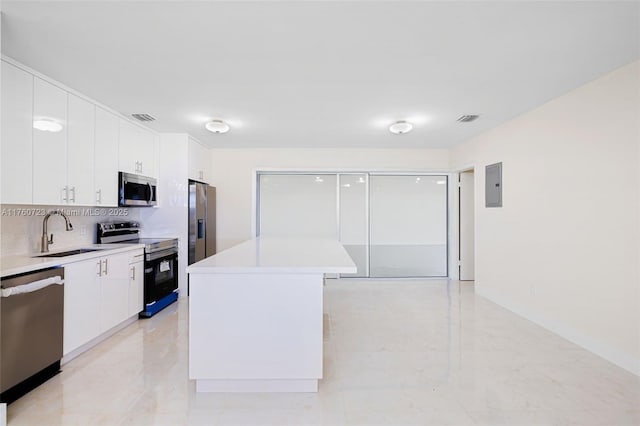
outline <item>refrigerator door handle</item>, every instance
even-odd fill
[[[197,239],[201,239],[204,238],[205,229],[204,224],[204,220],[202,219],[198,219],[197,222]]]

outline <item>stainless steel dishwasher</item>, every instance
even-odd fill
[[[0,402],[12,402],[59,372],[63,346],[64,268],[58,267],[2,278],[0,284]]]

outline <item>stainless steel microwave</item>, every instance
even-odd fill
[[[154,206],[157,205],[157,182],[156,178],[137,175],[124,172],[119,172],[119,206],[140,207]]]

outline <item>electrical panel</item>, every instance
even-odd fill
[[[502,162],[485,166],[485,207],[502,207]]]

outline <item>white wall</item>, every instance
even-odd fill
[[[161,134],[159,143],[158,192],[158,208],[148,208],[140,209],[140,219],[143,225],[142,234],[145,237],[161,238],[165,237],[178,238],[179,247],[178,260],[178,276],[180,297],[185,297],[187,293],[187,277],[186,270],[188,259],[188,134]]]
[[[217,187],[217,233],[218,251],[228,248],[252,237],[253,192],[255,185],[254,179],[256,170],[338,170],[421,171],[447,171],[449,164],[449,150],[406,149],[402,150],[370,149],[213,149],[211,153],[212,157],[212,185]]]
[[[452,150],[452,169],[459,170],[475,164],[476,188],[476,290],[496,302],[531,319],[631,371],[640,374],[640,171],[640,62],[634,62],[465,143]],[[484,208],[484,166],[501,161],[503,165],[503,208]]]

